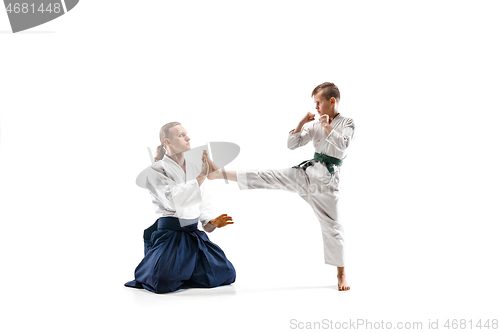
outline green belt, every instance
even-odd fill
[[[314,157],[313,159],[308,160],[304,161],[298,165],[297,166],[293,166],[293,168],[298,168],[303,166],[303,165],[307,163],[312,164],[311,162],[314,161],[324,162],[331,175],[334,175],[334,169],[333,164],[340,166],[342,165],[342,160],[323,154],[322,154],[315,152]]]

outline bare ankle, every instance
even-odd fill
[[[214,171],[208,174],[207,178],[210,180],[219,179],[219,170],[215,170],[217,171]]]

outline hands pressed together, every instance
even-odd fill
[[[214,163],[208,156],[208,154],[206,150],[204,150],[202,156],[202,169],[200,173],[200,176],[206,177],[211,173],[218,170],[219,169]]]
[[[208,177],[208,175],[214,171],[218,170],[217,166],[213,163],[208,156],[207,151],[205,150],[203,151],[202,160],[202,169],[199,177]],[[225,226],[229,224],[234,224],[234,222],[232,222],[232,217],[227,215],[228,214],[223,214],[211,220],[210,223],[214,226],[218,228],[224,227]]]
[[[210,172],[210,165],[208,161],[209,159],[206,150],[204,150],[202,156],[202,163],[200,175],[206,177]]]
[[[206,178],[211,179],[215,179],[215,173],[212,173],[220,169],[210,160],[210,159],[206,150],[204,150],[202,156],[202,162],[200,175],[196,178],[200,186],[204,182]]]

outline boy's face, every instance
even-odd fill
[[[167,143],[173,155],[174,154],[181,153],[187,151],[191,149],[189,141],[191,140],[187,135],[187,131],[181,125],[177,125],[169,129],[169,135]]]
[[[324,114],[325,114],[329,115],[330,119],[332,119],[334,112],[334,107],[335,103],[334,102],[330,101],[326,100],[321,93],[321,91],[313,96],[314,102],[316,106],[316,109],[320,116]],[[333,101],[336,101],[334,100],[336,99],[332,98]]]

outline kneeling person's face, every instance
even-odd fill
[[[189,144],[190,139],[187,134],[187,132],[182,125],[178,125],[170,128],[168,140],[167,145],[173,154],[181,153],[187,151],[191,149],[190,142]]]

